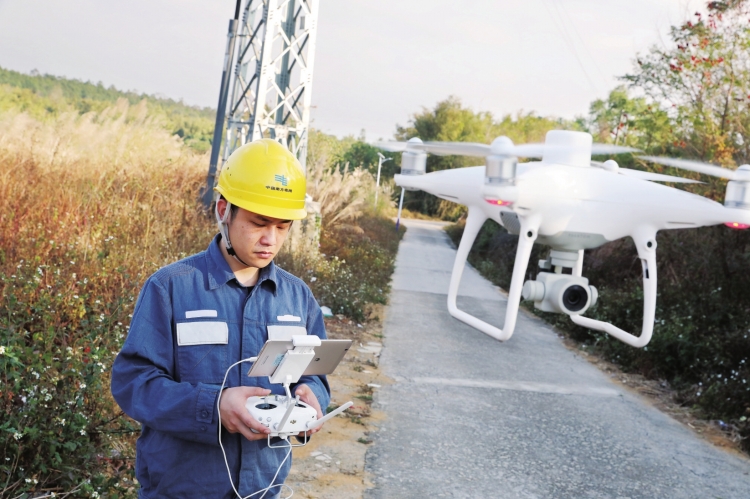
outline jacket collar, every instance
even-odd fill
[[[210,244],[206,252],[207,269],[209,289],[213,290],[223,285],[236,278],[229,265],[226,261],[219,245],[221,244],[221,235],[217,234]],[[273,292],[276,296],[277,286],[277,269],[273,260],[269,265],[259,270],[259,276],[256,286],[262,285],[267,281],[272,284]]]

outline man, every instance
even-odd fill
[[[304,326],[308,333],[326,338],[321,309],[304,282],[274,265],[273,260],[288,234],[292,221],[304,218],[305,178],[299,162],[286,148],[267,138],[238,148],[226,162],[218,179],[216,213],[220,231],[207,250],[160,269],[147,280],[140,294],[125,343],[112,368],[112,394],[125,413],[142,424],[142,433],[137,442],[136,475],[141,485],[139,497],[151,499],[170,498],[230,498],[235,496],[228,473],[242,498],[269,486],[281,466],[276,483],[283,483],[291,464],[285,442],[272,449],[267,444],[268,428],[253,420],[244,405],[248,397],[283,393],[283,386],[269,384],[267,378],[248,377],[249,362],[231,369],[220,400],[221,428],[218,423],[217,396],[228,367],[237,361],[257,356],[268,337],[269,325]],[[325,376],[303,376],[291,391],[317,410],[319,419],[331,396]],[[279,486],[265,492],[266,499],[279,496]],[[226,466],[217,438],[221,437],[227,456]],[[271,328],[274,333],[290,328]]]

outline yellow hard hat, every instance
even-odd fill
[[[222,169],[215,190],[233,205],[258,214],[284,220],[303,220],[307,215],[305,208],[306,179],[301,165],[295,156],[285,147],[272,139],[264,138],[244,145],[234,151],[227,160]]]

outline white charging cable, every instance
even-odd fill
[[[291,494],[283,499],[289,499],[294,495],[294,491],[289,485],[283,484],[274,484],[279,473],[285,463],[290,456],[292,451],[292,444],[285,438],[289,446],[289,450],[279,466],[269,486],[244,497],[239,494],[233,481],[226,453],[221,440],[221,431],[222,427],[221,420],[220,402],[222,393],[230,370],[234,367],[245,362],[255,362],[258,357],[250,357],[252,358],[243,359],[231,365],[226,371],[217,399],[217,407],[219,428],[218,431],[218,440],[224,459],[230,482],[233,490],[239,499],[248,499],[262,492],[264,494],[258,499],[263,499],[269,490],[276,487],[287,488]]]

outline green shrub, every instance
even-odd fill
[[[21,260],[11,276],[0,271],[0,281],[3,290],[2,315],[0,319],[0,385],[0,412],[3,416],[0,427],[5,443],[0,454],[0,475],[5,483],[7,498],[23,492],[57,491],[62,492],[77,490],[79,497],[106,490],[112,498],[132,490],[132,451],[122,438],[129,432],[137,431],[136,425],[124,418],[109,395],[109,369],[124,337],[134,295],[126,293],[113,300],[102,297],[96,292],[116,284],[132,292],[138,286],[126,276],[113,276],[103,273],[79,280],[67,265],[44,264],[36,257],[32,262]],[[69,251],[66,256],[76,258],[75,251]]]

